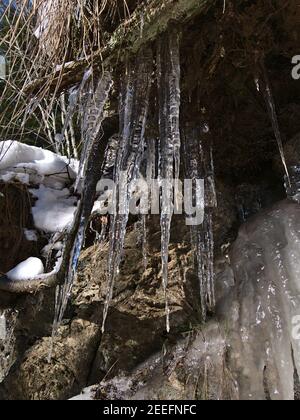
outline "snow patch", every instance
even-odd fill
[[[56,154],[50,151],[20,143],[15,141],[0,142],[0,180],[6,183],[18,181],[28,186],[35,187],[39,187],[30,189],[31,194],[37,199],[32,209],[32,213],[36,229],[48,233],[54,233],[63,231],[73,222],[77,203],[77,198],[72,196],[68,187],[75,181],[78,168],[78,162]],[[29,236],[29,241],[37,239],[28,232],[24,234]]]
[[[38,147],[28,145],[14,141],[7,141],[3,142],[0,142],[0,177],[4,180],[10,177],[19,177],[20,182],[22,182],[22,177],[25,184],[30,184],[32,176],[44,182],[44,178],[50,178],[51,185],[55,188],[63,188],[66,182],[76,179],[75,164],[70,165],[68,158],[59,156],[52,152]],[[15,175],[20,173],[23,175]]]
[[[38,241],[37,232],[34,230],[24,229],[24,234],[27,240],[27,241],[31,242],[35,242]]]
[[[12,281],[23,281],[28,280],[39,275],[44,274],[44,267],[42,261],[38,258],[31,257],[17,265],[14,269],[10,270],[7,274],[7,277]]]
[[[77,198],[70,196],[70,191],[66,188],[62,190],[56,190],[40,185],[39,189],[31,189],[30,191],[32,195],[38,199],[35,205],[32,209],[32,214],[36,228],[47,233],[52,233],[61,232],[67,228],[73,222],[76,210]]]
[[[94,400],[95,388],[95,386],[93,386],[83,389],[82,393],[70,399],[70,401],[89,401]]]

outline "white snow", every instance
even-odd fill
[[[27,241],[34,242],[38,241],[37,232],[34,230],[24,229],[24,234],[27,240]]]
[[[38,258],[31,257],[24,261],[19,264],[13,269],[7,273],[7,277],[12,281],[24,281],[30,279],[39,275],[44,274],[44,267],[42,261]]]
[[[37,199],[32,209],[32,213],[36,229],[48,233],[52,233],[61,232],[73,222],[77,204],[77,197],[72,197],[68,187],[75,181],[78,168],[78,162],[58,155],[50,151],[20,143],[15,141],[0,142],[0,180],[6,183],[18,181],[28,186],[35,187],[29,190],[32,195]]]
[[[0,142],[0,181],[7,183],[20,182],[26,185],[32,197],[33,208],[31,209],[34,223],[33,229],[24,228],[24,235],[28,241],[37,241],[41,233],[51,234],[51,242],[45,247],[57,251],[55,265],[51,273],[44,274],[44,266],[40,259],[32,257],[21,263],[7,274],[8,278],[12,281],[20,281],[32,279],[38,276],[46,278],[59,270],[61,265],[63,244],[60,240],[57,245],[53,239],[72,224],[77,207],[78,198],[71,195],[70,189],[77,177],[78,165],[76,160],[60,156],[50,151],[20,143],[15,141]]]
[[[70,399],[70,401],[89,401],[94,400],[94,394],[95,386],[93,386],[83,389],[82,393]]]
[[[40,185],[39,189],[31,189],[30,191],[32,195],[38,199],[35,205],[32,209],[32,211],[35,227],[42,231],[50,233],[61,232],[73,222],[76,209],[76,199],[70,195],[70,191],[66,188],[62,190],[56,190]]]
[[[76,179],[76,171],[71,167],[76,165],[69,165],[69,160],[65,157],[59,156],[52,152],[38,147],[28,145],[14,141],[6,141],[4,142],[0,142],[0,178],[6,182],[7,182],[7,177],[12,177],[16,176],[15,174],[22,174],[21,176],[17,175],[20,181],[22,182],[22,175],[24,179],[24,183],[28,184],[35,180],[40,180],[46,185],[55,188],[63,188],[66,182]],[[24,178],[24,174],[28,176]]]

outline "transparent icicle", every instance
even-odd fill
[[[168,333],[170,330],[170,313],[167,290],[168,288],[168,272],[170,233],[175,196],[174,198],[173,189],[174,180],[179,179],[180,163],[180,144],[181,146],[179,123],[181,93],[180,88],[180,64],[179,35],[176,30],[167,32],[159,41],[158,46],[157,57],[158,79],[159,105],[160,154],[159,163],[160,167],[159,171],[161,182],[164,182],[164,193],[162,198],[161,215],[161,236],[162,274],[163,286],[165,295],[166,315],[166,327]]]
[[[152,190],[152,184],[156,177],[156,141],[153,137],[149,137],[146,142],[146,181],[149,188],[149,203],[150,207],[152,198],[151,194]],[[147,215],[143,214],[141,217],[142,241],[142,246],[143,262],[144,268],[146,271],[148,264],[148,242],[147,219]]]
[[[112,80],[110,72],[104,72],[97,84],[97,85],[94,89],[94,80],[90,80],[84,95],[81,105],[82,109],[81,113],[82,115],[82,123],[81,128],[83,140],[83,146],[77,179],[75,185],[75,190],[77,190],[80,182],[83,178],[84,173],[86,169],[86,165],[93,145],[100,133],[101,128],[104,115],[104,109],[108,99],[108,96],[112,87]]]
[[[95,199],[96,187],[100,175],[98,158],[101,139],[99,133],[104,113],[104,107],[108,99],[109,93],[112,86],[112,80],[109,73],[105,73],[96,88],[92,111],[87,110],[87,114],[91,117],[91,121],[84,122],[90,127],[90,138],[85,139],[89,143],[84,150],[87,155],[82,158],[84,173],[84,183],[80,201],[77,210],[74,223],[70,231],[66,243],[70,242],[72,243],[70,254],[64,257],[68,259],[68,268],[65,281],[57,290],[54,325],[53,323],[52,345],[49,356],[49,360],[51,360],[53,343],[53,340],[57,333],[58,329],[61,324],[71,293],[75,276],[77,271],[80,253],[85,239],[85,233],[93,207]],[[101,85],[104,92],[99,92]],[[98,116],[96,113],[96,108],[98,111]],[[95,105],[98,101],[98,107]],[[67,254],[65,249],[64,254]]]
[[[263,87],[263,93],[266,104],[271,121],[275,136],[278,146],[282,162],[285,172],[287,181],[289,186],[291,185],[290,176],[285,156],[282,138],[278,119],[276,109],[275,103],[270,84],[266,68],[262,63]],[[259,80],[258,83],[260,85]]]
[[[69,127],[70,127],[72,131],[72,120],[74,116],[78,106],[79,105],[85,90],[87,84],[92,75],[92,69],[90,68],[85,71],[81,82],[78,88],[74,89],[73,87],[69,92],[69,103],[67,108],[63,127],[62,134],[57,136],[58,139],[63,138]],[[75,144],[74,145],[73,150],[77,152]]]
[[[125,86],[120,96],[120,142],[115,169],[116,192],[115,197],[115,214],[111,216],[110,233],[110,245],[108,263],[108,279],[106,299],[104,307],[102,331],[104,332],[109,306],[113,296],[113,290],[116,279],[119,273],[129,214],[130,192],[130,183],[138,178],[139,172],[144,150],[144,137],[148,111],[150,90],[152,79],[153,58],[151,49],[144,49],[139,52],[135,63],[128,63]]]
[[[213,158],[212,147],[208,139],[204,142],[204,135],[209,132],[201,128],[197,129],[187,129],[185,133],[184,150],[185,148],[185,168],[186,176],[194,182],[198,179],[204,179],[205,183],[205,215],[203,224],[198,226],[191,226],[191,241],[194,252],[199,282],[201,308],[203,321],[206,320],[208,310],[214,310],[215,305],[214,262],[214,246],[213,223],[213,210],[217,205],[217,197],[215,183],[214,165]]]

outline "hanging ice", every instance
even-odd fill
[[[285,156],[282,138],[279,125],[276,109],[275,103],[270,84],[267,71],[263,63],[262,67],[263,87],[263,93],[268,111],[271,121],[275,136],[278,146],[282,162],[286,175],[288,184],[290,185],[290,177],[288,168]]]
[[[161,205],[161,231],[162,275],[166,306],[166,324],[167,332],[170,332],[170,315],[167,290],[168,286],[168,274],[170,231],[175,198],[173,192],[174,179],[179,180],[180,162],[180,144],[181,146],[179,123],[181,91],[180,90],[180,66],[179,33],[176,31],[168,31],[159,41],[157,55],[158,79],[159,105],[160,152],[160,178],[164,183],[164,192]]]
[[[66,278],[64,284],[58,287],[56,301],[55,318],[53,328],[53,337],[54,337],[62,321],[72,289],[74,279],[77,269],[80,254],[85,238],[85,232],[94,203],[97,183],[99,179],[99,162],[97,161],[99,146],[101,139],[100,131],[104,113],[104,108],[108,98],[112,85],[111,75],[105,71],[97,85],[94,92],[89,91],[87,104],[90,108],[86,110],[83,124],[85,136],[85,144],[81,161],[81,171],[84,171],[82,196],[79,204],[77,210],[74,223],[69,233],[66,244],[71,249],[65,249],[64,254],[70,253],[70,255],[65,255],[64,260],[68,267]],[[51,350],[49,357],[51,359]]]
[[[151,186],[153,182],[156,178],[156,141],[152,136],[146,140],[146,180],[149,190],[148,189],[149,197],[149,205],[151,206],[152,195],[151,196],[152,190]],[[141,238],[143,259],[144,269],[147,270],[148,260],[148,244],[147,219],[147,215],[142,214],[140,219],[141,231]]]
[[[204,199],[205,211],[205,215],[203,224],[198,226],[191,226],[191,235],[192,245],[194,250],[199,282],[201,307],[203,320],[206,320],[208,310],[212,311],[215,306],[214,264],[214,247],[213,224],[213,218],[212,209],[217,206],[217,199],[214,175],[214,167],[211,142],[206,136],[205,142],[203,141],[204,137],[208,132],[205,125],[205,129],[201,127],[197,129],[187,129],[185,132],[184,146],[186,159],[185,160],[186,176],[195,183],[197,179],[205,179],[205,194]],[[201,193],[194,191],[194,201],[201,197]],[[201,206],[201,202],[196,205]]]
[[[118,276],[124,244],[129,212],[130,193],[129,188],[130,183],[138,177],[139,171],[144,149],[144,137],[148,110],[152,73],[153,61],[151,49],[140,50],[135,63],[130,63],[127,71],[126,82],[120,97],[120,141],[115,171],[115,180],[117,188],[115,199],[115,214],[111,217],[110,234],[110,244],[108,264],[108,277],[107,294],[104,309],[102,330],[105,331],[105,324],[109,307],[113,294],[113,289],[116,278]]]
[[[104,108],[107,102],[110,91],[112,87],[112,80],[109,72],[104,72],[97,84],[95,88],[93,78],[86,84],[84,84],[85,88],[83,90],[80,107],[82,116],[81,129],[83,141],[83,147],[75,189],[77,190],[80,181],[83,179],[88,159],[94,143],[101,134],[100,133],[102,123],[104,116]]]

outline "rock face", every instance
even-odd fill
[[[95,399],[102,399],[175,400],[233,400],[238,399],[238,391],[236,383],[228,367],[226,359],[227,349],[225,332],[217,322],[210,322],[204,326],[199,326],[185,332],[184,336],[174,347],[166,348],[164,353],[158,353],[137,368],[130,377],[116,377],[110,381],[104,382],[95,390]]]
[[[87,386],[100,383],[93,392],[94,398],[131,399],[295,399],[299,394],[300,343],[299,338],[300,292],[298,255],[300,251],[300,206],[292,202],[284,201],[259,214],[243,226],[229,256],[216,260],[217,311],[205,325],[201,324],[198,303],[198,283],[194,273],[193,260],[188,243],[173,240],[170,251],[170,292],[172,332],[168,337],[165,333],[165,321],[163,291],[161,285],[160,258],[157,233],[150,232],[148,268],[144,273],[138,230],[132,229],[128,234],[120,279],[116,286],[113,304],[109,314],[106,332],[101,335],[102,313],[105,293],[107,246],[93,246],[83,252],[80,268],[66,322],[54,344],[51,362],[47,361],[51,344],[51,312],[49,308],[53,303],[53,292],[15,302],[19,312],[14,332],[13,353],[15,362],[0,387],[0,399],[66,399],[78,394]],[[27,334],[27,340],[21,339]]]
[[[94,246],[83,252],[81,263],[66,323],[60,330],[60,335],[55,341],[51,363],[47,361],[51,345],[49,336],[51,332],[49,319],[38,310],[34,303],[37,297],[25,298],[23,302],[18,304],[22,306],[15,335],[27,334],[30,338],[26,342],[12,349],[16,362],[10,373],[1,385],[0,394],[2,399],[66,399],[80,392],[86,385],[98,382],[106,375],[113,376],[121,372],[125,374],[154,353],[162,348],[167,339],[165,332],[164,296],[161,283],[160,262],[160,253],[152,249],[149,254],[148,269],[144,272],[142,261],[142,253],[138,243],[139,235],[135,229],[128,233],[121,275],[115,290],[115,297],[109,315],[105,334],[101,335],[102,316],[106,287],[106,277],[107,247]],[[170,284],[171,322],[174,341],[179,330],[187,329],[190,323],[195,322],[199,308],[196,292],[198,285],[192,269],[192,257],[188,246],[183,243],[173,243],[170,252]],[[39,322],[39,327],[30,325],[24,311],[26,305],[32,305],[30,310],[32,318]],[[52,293],[47,292],[44,296],[43,306],[55,301]],[[157,244],[156,238],[152,238],[151,242]],[[48,305],[48,314],[53,314],[53,309],[49,311]]]
[[[300,244],[300,205],[290,202],[284,201],[265,211],[243,226],[233,247],[231,255],[231,263],[234,273],[235,285],[232,291],[232,297],[224,299],[224,306],[220,305],[221,312],[228,325],[230,338],[230,356],[232,363],[232,369],[235,373],[239,385],[240,399],[295,399],[295,381],[297,384],[300,371],[300,354],[299,325],[300,303],[300,266],[299,262]]]
[[[220,270],[217,279],[219,301],[217,311],[217,320],[201,327],[192,329],[185,340],[181,340],[164,354],[158,354],[141,366],[128,378],[119,377],[101,384],[96,393],[96,398],[147,399],[194,399],[291,400],[299,398],[299,354],[300,348],[299,321],[300,301],[299,294],[300,206],[290,202],[282,202],[254,218],[242,228],[231,252],[231,267],[224,262],[219,265]]]

